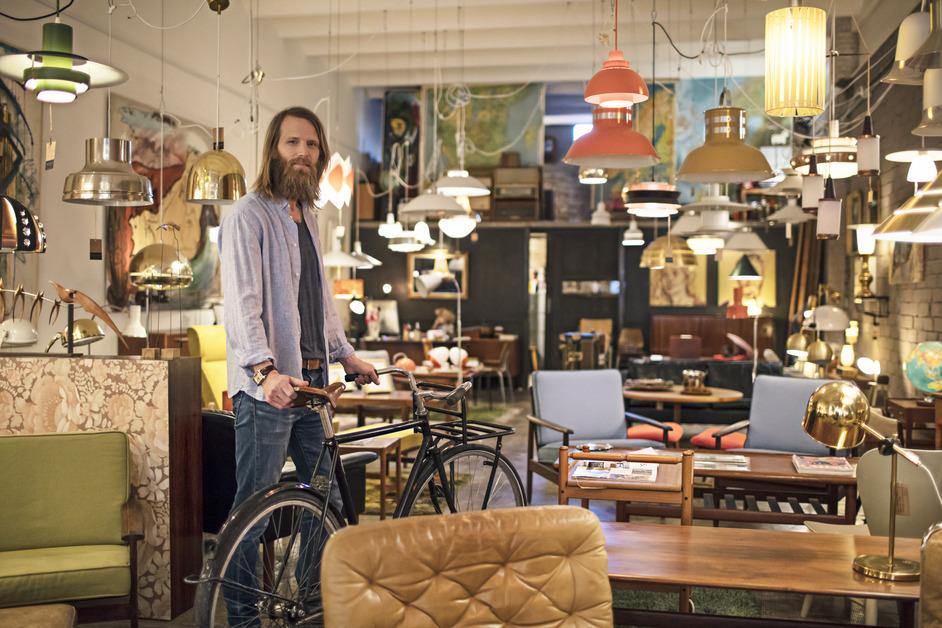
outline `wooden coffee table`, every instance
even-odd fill
[[[377,453],[379,460],[379,475],[367,474],[367,477],[379,478],[379,514],[380,520],[385,519],[386,513],[387,484],[388,474],[388,460],[390,456],[394,456],[395,466],[395,478],[394,491],[396,500],[400,499],[401,491],[402,468],[401,449],[401,440],[398,436],[377,436],[347,444],[340,445],[339,450],[341,454],[364,451]]]
[[[703,504],[694,506],[693,519],[800,525],[806,521],[848,524],[855,523],[857,508],[857,485],[855,476],[844,476],[798,473],[794,468],[790,454],[704,450],[695,453],[714,455],[746,455],[750,461],[750,470],[696,469],[696,454],[694,476],[702,481],[695,485],[695,496],[703,498]],[[677,517],[679,511],[675,508],[650,504],[633,503],[618,505],[617,512],[620,517],[634,515]],[[845,504],[844,514],[838,514],[838,503],[843,497]],[[849,459],[853,464],[857,459]]]
[[[662,408],[664,403],[673,403],[673,420],[678,423],[681,419],[681,404],[704,404],[723,403],[737,401],[742,399],[743,393],[735,390],[715,387],[706,387],[710,394],[689,394],[683,393],[683,386],[675,385],[670,390],[660,391],[652,391],[624,389],[623,394],[624,398],[629,400],[648,401],[656,402],[658,409]]]
[[[919,599],[919,582],[891,582],[867,577],[852,571],[852,561],[859,554],[886,554],[887,537],[831,535],[758,529],[615,523],[601,523],[606,543],[610,580],[615,587],[648,589],[659,587],[693,586],[870,598],[898,601],[901,626],[914,626],[915,602]],[[683,625],[710,627],[754,625],[767,626],[783,625],[783,621],[766,618],[736,618],[615,608],[615,624],[676,628]],[[899,557],[918,560],[920,553],[920,539],[896,538],[896,553]]]

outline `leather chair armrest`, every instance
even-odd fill
[[[748,427],[750,423],[749,420],[744,420],[728,426],[725,428],[714,433],[715,445],[717,450],[721,449],[721,439],[725,436],[735,432],[739,431]]]
[[[133,542],[144,538],[144,527],[143,512],[136,497],[132,494],[122,508],[122,539],[127,542]]]
[[[558,431],[567,436],[572,434],[575,432],[568,428],[552,422],[532,415],[527,415],[527,419],[530,424]]]

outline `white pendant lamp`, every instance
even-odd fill
[[[819,202],[817,216],[817,224],[816,237],[820,240],[828,240],[840,238],[841,226],[842,200],[835,196],[834,186],[832,177],[828,177],[826,181],[824,194]]]
[[[584,168],[579,171],[578,179],[580,184],[591,185],[597,185],[607,183],[608,178],[605,170],[600,168]]]
[[[421,251],[426,246],[425,242],[416,238],[414,233],[410,230],[404,230],[399,234],[389,238],[388,248],[395,252],[400,252],[405,253]]]
[[[632,218],[627,229],[623,232],[622,245],[634,247],[637,246],[643,246],[645,242],[643,233],[638,226],[636,220]]]
[[[366,270],[382,265],[382,261],[362,251],[362,243],[358,240],[354,242],[352,254],[351,255],[355,258],[360,261],[360,265],[355,268],[360,270]]]
[[[674,185],[661,182],[644,182],[630,185],[627,193],[623,192],[626,210],[633,216],[645,218],[664,218],[677,214],[680,206],[679,199],[679,192]]]
[[[401,223],[395,219],[391,211],[387,213],[385,220],[378,228],[378,234],[387,239],[399,236],[403,233],[403,228]]]
[[[897,151],[886,155],[885,160],[901,163],[909,163],[906,180],[915,183],[925,183],[935,179],[938,171],[935,162],[942,160],[942,150],[924,149]]]
[[[802,223],[810,220],[814,220],[815,216],[804,211],[797,205],[797,199],[793,197],[789,197],[786,202],[786,206],[778,210],[767,217],[769,223],[775,225],[784,224],[786,229],[786,239],[792,240],[792,225]]]
[[[817,167],[817,157],[812,154],[809,158],[809,170],[802,178],[801,205],[802,209],[807,212],[813,214],[817,211],[819,200],[823,197],[824,191],[824,177],[819,174]]]
[[[717,235],[702,234],[704,235],[695,235],[691,236],[686,239],[687,244],[696,255],[714,255],[720,249],[724,248],[725,244],[725,240],[721,237]]]
[[[803,150],[800,155],[792,159],[792,166],[799,174],[806,175],[810,173],[810,158],[813,154],[817,160],[817,171],[824,178],[830,177],[836,179],[847,178],[858,174],[857,139],[849,137],[840,137],[839,120],[830,120],[829,125],[829,132],[827,137],[812,139],[812,146]]]
[[[762,240],[759,236],[750,229],[746,228],[731,235],[726,241],[724,250],[747,252],[756,252],[768,250],[770,249]]]
[[[917,12],[909,15],[903,20],[899,28],[894,61],[889,72],[880,80],[883,82],[904,85],[922,85],[922,72],[908,67],[905,62],[915,54],[928,37],[930,30],[930,17],[928,12]]]
[[[438,221],[438,226],[441,231],[450,238],[457,239],[466,237],[472,233],[479,222],[469,214],[464,214],[458,216],[443,218]]]
[[[906,60],[905,64],[908,68],[921,72],[931,69],[942,69],[942,0],[931,0],[929,8],[930,26],[929,35],[917,50]]]
[[[816,116],[823,112],[825,103],[827,41],[826,37],[827,15],[823,9],[813,7],[791,6],[767,13],[765,23],[765,110],[767,114],[780,117],[801,116]]]
[[[797,197],[802,195],[802,176],[790,167],[782,169],[783,179],[771,187],[762,189],[761,191],[762,195],[775,196]]]
[[[857,150],[858,174],[864,176],[874,176],[880,173],[880,136],[875,134],[871,116],[868,112],[864,119],[862,134],[857,139]]]
[[[323,263],[325,267],[332,268],[357,268],[362,265],[362,261],[350,254],[342,250],[341,243],[344,233],[344,227],[339,226],[334,229],[331,250],[323,256]]]
[[[415,239],[429,245],[434,244],[435,240],[431,237],[429,225],[423,220],[421,220],[413,226],[412,232]]]
[[[438,179],[435,184],[436,191],[440,194],[454,197],[461,196],[476,197],[489,195],[490,191],[484,184],[477,179],[470,176],[467,170],[459,169],[454,170],[449,170],[446,175]]]
[[[919,125],[912,131],[913,135],[931,137],[942,136],[942,69],[927,69],[923,76],[923,116]]]
[[[399,206],[399,216],[404,219],[410,219],[453,216],[463,214],[465,210],[454,198],[430,190],[425,193],[421,194]]]
[[[681,236],[689,235],[696,232],[701,227],[701,219],[699,214],[693,211],[687,211],[674,222],[672,226],[672,235]]]

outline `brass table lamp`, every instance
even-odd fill
[[[867,424],[870,417],[870,405],[864,393],[855,385],[848,382],[830,382],[819,387],[812,395],[807,405],[802,425],[804,429],[811,437],[825,446],[840,449],[852,448],[861,445],[867,433],[881,441],[880,450],[882,454],[891,456],[891,464],[888,555],[858,555],[852,564],[855,571],[872,577],[894,581],[914,581],[920,578],[920,562],[895,557],[895,526],[897,507],[897,459],[900,455],[918,467],[923,465],[915,454],[902,448],[896,438],[886,438],[876,430]]]

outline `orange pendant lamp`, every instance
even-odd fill
[[[629,108],[633,105],[647,100],[649,96],[648,87],[640,75],[631,68],[623,53],[618,47],[618,0],[614,1],[614,18],[613,22],[614,48],[609,52],[607,60],[603,64],[601,69],[595,73],[586,86],[584,93],[585,102],[605,108]]]
[[[632,169],[653,166],[659,162],[658,156],[649,139],[632,128],[630,108],[619,108],[613,109],[596,107],[593,112],[593,129],[575,140],[564,158],[564,163],[577,165],[583,168],[616,169]]]

